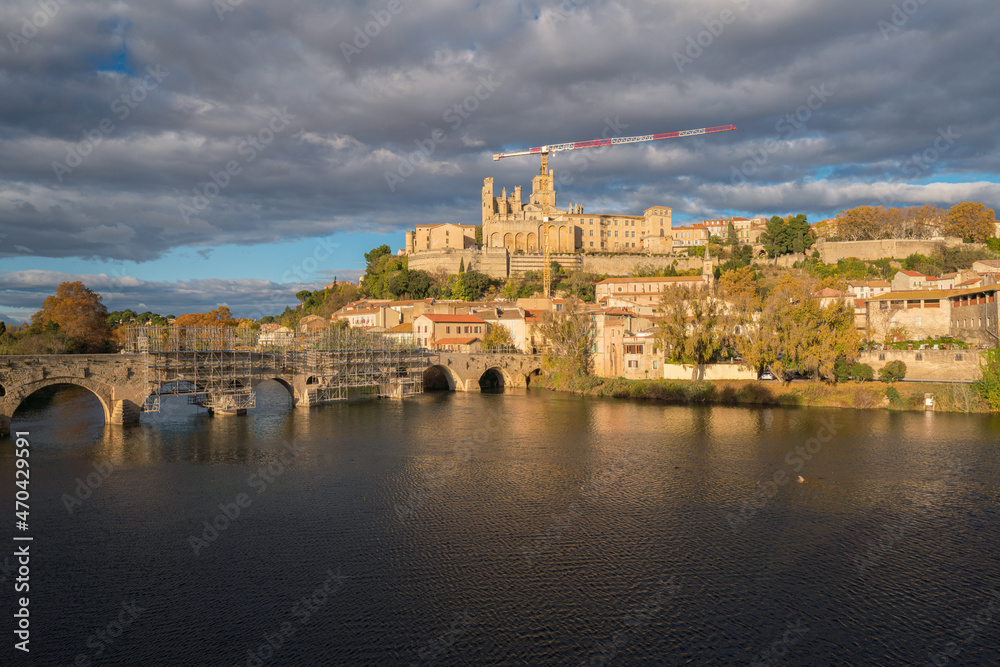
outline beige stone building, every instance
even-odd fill
[[[996,345],[1000,338],[996,298],[998,287],[994,285],[968,289],[893,291],[868,300],[867,308],[868,332],[872,340],[881,340],[893,329],[899,330],[909,339],[951,336],[978,345]]]
[[[667,240],[671,235],[671,208],[665,206],[651,207],[640,216],[592,213],[585,213],[582,206],[571,204],[567,209],[559,209],[556,204],[556,191],[549,191],[550,241],[550,253],[596,252],[638,252],[651,249],[669,252]],[[515,187],[513,193],[508,195],[505,187],[498,197],[494,190],[493,178],[485,178],[482,193],[483,244],[490,248],[504,248],[509,252],[544,253],[541,188],[542,178],[539,174],[532,179],[532,192],[527,201],[523,201],[521,186]]]
[[[475,247],[475,225],[464,225],[452,223],[431,224],[417,225],[414,230],[405,232],[406,254],[412,254],[416,252],[447,249],[460,250]]]
[[[479,317],[467,315],[423,314],[413,319],[412,330],[414,340],[417,345],[431,349],[438,349],[442,346],[453,351],[467,351],[477,344],[472,341],[477,340],[480,346],[486,334],[486,322]]]

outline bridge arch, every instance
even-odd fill
[[[484,371],[478,379],[479,389],[485,391],[492,390],[501,390],[515,386],[514,380],[506,370],[497,366],[491,366]]]
[[[430,366],[423,371],[423,382],[424,390],[446,389],[449,391],[456,391],[461,381],[457,374],[450,368],[444,365],[437,364]],[[440,386],[443,380],[447,387]]]
[[[531,370],[525,373],[525,386],[530,386],[534,379],[539,377],[542,373],[542,369],[539,367]]]
[[[99,400],[104,414],[104,423],[112,423],[112,410],[111,406],[113,393],[112,389],[103,383],[86,378],[58,377],[52,377],[22,385],[15,394],[5,396],[9,417],[13,416],[24,400],[36,392],[47,387],[59,385],[70,385],[80,387],[89,391]]]
[[[252,390],[257,388],[262,382],[269,381],[273,381],[281,385],[288,393],[294,405],[297,402],[299,398],[292,384],[284,378],[277,376],[271,377],[262,377],[252,380],[251,385]]]

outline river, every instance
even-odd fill
[[[63,387],[36,394],[16,413],[11,430],[29,432],[31,471],[31,657],[16,664],[79,665],[849,665],[1000,664],[1000,418],[977,415],[837,410],[684,406],[587,398],[538,390],[499,394],[429,393],[414,399],[292,409],[281,386],[265,382],[258,394],[258,407],[243,417],[211,417],[175,398],[136,427],[104,426],[97,400],[83,389]],[[3,507],[14,508],[14,442],[0,440]],[[11,591],[13,556],[3,560],[4,589]],[[12,656],[12,617],[7,613],[3,633]]]

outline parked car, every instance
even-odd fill
[[[759,375],[758,380],[774,380],[776,379],[773,373],[769,370],[763,370]]]

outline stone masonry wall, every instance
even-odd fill
[[[896,360],[903,361],[907,366],[906,376],[907,380],[956,381],[971,382],[980,378],[980,354],[978,350],[877,350],[862,352],[858,361],[870,365],[876,373],[889,362]]]

